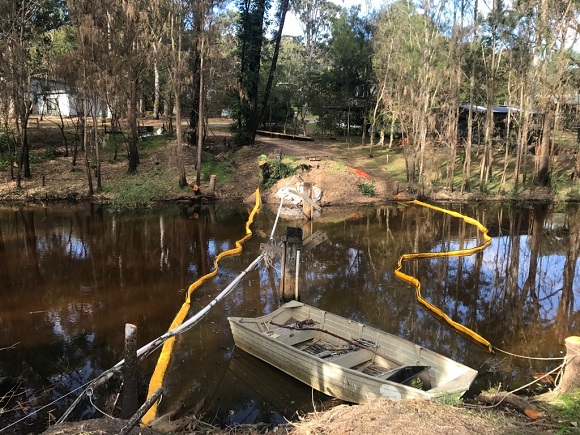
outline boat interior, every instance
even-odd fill
[[[431,382],[429,374],[429,366],[415,365],[406,365],[377,352],[377,347],[375,343],[364,340],[341,337],[318,328],[319,324],[298,326],[302,324],[294,319],[290,319],[282,325],[271,323],[265,333],[275,340],[296,348],[309,354],[333,363],[345,368],[355,370],[381,380],[394,382],[421,389],[425,391],[431,389]]]

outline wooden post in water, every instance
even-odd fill
[[[299,300],[299,290],[302,285],[300,278],[300,267],[302,244],[302,229],[295,227],[287,227],[286,238],[284,245],[284,249],[282,257],[281,290],[281,297],[284,302],[294,299]]]
[[[561,392],[569,393],[580,387],[580,336],[572,336],[565,339],[566,351],[567,352],[566,359],[566,363],[561,381],[559,387]]]
[[[312,219],[313,212],[313,208],[311,202],[305,199],[301,202],[303,202],[303,213],[306,218],[310,220]],[[305,198],[310,199],[311,199],[312,195],[312,183],[308,182],[304,182],[303,185],[303,194]]]
[[[138,361],[137,354],[137,328],[135,325],[126,323],[125,326],[125,354],[123,372],[124,379],[123,384],[122,418],[128,419],[138,410],[138,369],[137,365]]]

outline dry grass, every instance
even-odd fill
[[[313,182],[324,183],[330,203],[364,203],[393,198],[398,191],[410,194],[421,193],[435,200],[473,200],[522,199],[545,200],[580,200],[580,186],[572,181],[574,159],[563,150],[575,149],[574,138],[568,132],[558,136],[557,147],[562,151],[553,157],[551,189],[539,189],[533,186],[534,156],[527,156],[527,176],[525,185],[522,177],[516,191],[512,178],[515,159],[509,155],[506,183],[502,186],[500,182],[504,167],[504,151],[495,151],[491,181],[485,188],[479,188],[481,150],[476,147],[472,157],[471,190],[459,195],[462,176],[463,150],[458,150],[452,191],[447,188],[447,170],[449,150],[443,147],[431,150],[425,158],[425,175],[422,185],[409,186],[406,182],[406,164],[401,147],[374,146],[372,159],[369,144],[360,144],[360,137],[350,141],[328,139],[311,142],[291,141],[258,137],[256,145],[233,152],[229,149],[229,136],[223,120],[213,120],[214,125],[208,138],[210,163],[225,174],[218,178],[217,193],[220,198],[237,201],[250,195],[260,183],[261,177],[256,158],[262,154],[273,156],[275,149],[281,149],[283,157],[292,159],[295,164],[311,166]],[[27,201],[59,199],[87,200],[87,178],[81,153],[76,169],[71,167],[71,157],[61,157],[64,150],[61,134],[51,118],[31,123],[30,134],[32,149],[32,179],[23,180],[23,190],[17,191],[6,167],[0,170],[0,200]],[[162,172],[177,183],[175,140],[158,147],[140,144],[141,163],[138,173],[147,178]],[[117,183],[126,178],[127,163],[124,139],[117,137],[115,160],[113,141],[102,153],[102,171],[104,192],[92,200],[109,201]],[[357,184],[357,179],[350,176],[347,167],[364,169],[371,176],[377,191],[377,197],[371,201],[349,186]],[[195,148],[186,148],[186,175],[189,181],[195,179]],[[167,193],[169,197],[186,196],[192,193],[170,189]],[[73,141],[73,125],[69,119],[67,132],[71,145]],[[163,121],[143,120],[147,124],[158,128]]]

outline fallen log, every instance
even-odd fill
[[[496,406],[501,404],[507,405],[534,420],[544,415],[537,407],[524,398],[508,392],[499,392],[495,393],[483,392],[475,399],[478,403],[489,406]]]
[[[296,135],[281,133],[261,130],[257,130],[256,133],[257,135],[268,136],[274,138],[275,138],[304,141],[314,141],[314,139],[308,136]]]

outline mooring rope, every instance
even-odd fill
[[[496,351],[503,353],[510,356],[524,359],[545,361],[558,360],[558,361],[567,359],[565,358],[567,357],[534,357],[523,355],[512,353],[504,350],[492,345],[492,348]]]
[[[473,405],[465,403],[466,404],[462,405],[468,408],[479,409],[488,409],[496,407],[500,405],[508,396],[524,389],[530,386],[535,384],[539,381],[552,375],[553,374],[558,372],[565,367],[566,363],[563,363],[557,367],[528,383],[505,393],[505,395],[496,403],[492,405]]]

